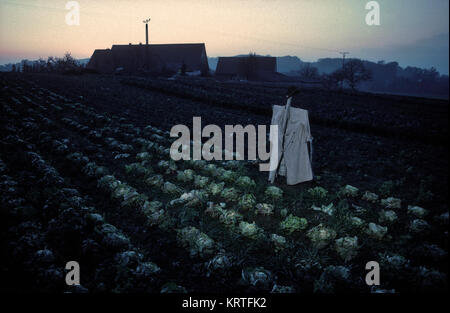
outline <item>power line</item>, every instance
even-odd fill
[[[304,48],[304,49],[319,50],[323,51],[336,53],[340,53],[340,50],[327,48],[310,46],[298,43],[291,43],[273,40],[251,36],[237,34],[233,34],[224,32],[217,32],[217,34],[224,35],[230,37],[239,38],[248,40],[249,39],[274,44],[290,46]],[[210,31],[208,32],[216,34],[216,32],[212,32]]]
[[[349,52],[338,52],[343,56],[342,67],[342,71],[344,71],[345,59],[346,55],[351,53]],[[343,89],[343,81],[344,81],[342,78],[341,83],[341,89]]]
[[[342,66],[344,69],[345,57],[346,55],[351,53],[349,52],[339,52],[339,55],[340,53],[343,57],[343,61]]]
[[[255,36],[242,35],[233,33],[221,32],[222,31],[217,32],[207,31],[208,32],[215,35],[220,35],[229,37],[245,39],[246,40],[251,40],[270,43],[273,44],[281,45],[313,50],[330,52],[334,53],[338,53],[342,54],[341,50],[320,47],[314,46],[306,45],[299,43],[286,42],[257,37]],[[40,9],[44,9],[56,11],[68,11],[63,7],[56,7],[48,6],[37,4],[33,4],[20,2],[16,2],[0,0],[0,4]],[[83,9],[83,12],[90,15],[97,14],[101,15],[101,12],[97,12],[89,10]],[[112,15],[119,17],[135,17],[129,14],[123,13],[119,15]]]

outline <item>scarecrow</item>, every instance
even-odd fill
[[[292,97],[300,91],[294,87],[290,87],[286,96],[287,102],[285,106],[273,105],[273,114],[271,124],[278,126],[278,144],[278,149],[271,149],[270,161],[278,163],[274,171],[269,172],[269,182],[274,183],[277,175],[285,176],[288,185],[293,185],[313,179],[312,162],[312,137],[310,131],[309,119],[307,110],[291,107]]]

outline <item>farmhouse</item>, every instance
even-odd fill
[[[219,57],[215,74],[219,77],[230,78],[237,78],[251,80],[272,80],[277,76],[277,65],[275,57],[267,57],[252,55],[247,56],[227,57]]]
[[[99,49],[95,50],[87,66],[88,69],[94,70],[100,73],[112,73],[116,72],[127,73],[137,73],[141,72],[150,73],[161,73],[178,72],[182,70],[189,72],[198,72],[205,75],[209,72],[205,43],[190,43],[188,44],[165,44],[113,45],[111,49]]]

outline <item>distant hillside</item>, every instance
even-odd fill
[[[208,62],[210,70],[211,70],[215,71],[217,66],[218,61],[218,57],[208,57]]]
[[[299,70],[307,63],[308,63],[312,66],[317,68],[320,74],[328,74],[342,67],[342,58],[324,58],[320,59],[315,62],[303,62],[299,58],[295,57],[287,56],[282,57],[277,57],[278,66],[279,72],[289,75],[298,75]]]
[[[295,56],[284,56],[282,57],[277,57],[277,66],[278,72],[283,73],[288,73],[293,71],[297,71],[305,64],[302,60]]]
[[[86,58],[82,59],[77,59],[78,62],[83,65],[87,65],[88,61],[89,63],[90,58]]]
[[[434,68],[424,69],[410,66],[403,68],[396,62],[385,63],[384,61],[375,62],[363,60],[365,67],[369,69],[372,73],[372,80],[361,83],[359,87],[360,90],[371,92],[401,94],[445,98],[449,97],[449,75],[440,75]],[[296,56],[283,56],[277,58],[277,71],[282,74],[299,78],[300,70],[306,63]],[[320,75],[325,74],[330,74],[338,69],[342,68],[342,58],[323,58],[313,62],[307,62],[312,66],[317,68]],[[208,58],[210,69],[215,70],[218,61],[218,57]],[[347,61],[351,60],[350,57]]]

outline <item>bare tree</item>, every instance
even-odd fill
[[[38,67],[38,71],[40,72],[44,72],[46,69],[46,62],[43,58],[39,58],[37,63]]]
[[[302,66],[300,69],[300,75],[302,78],[311,79],[316,79],[319,77],[319,73],[317,68],[312,66],[311,65],[310,63],[306,63],[306,65]]]
[[[355,90],[358,84],[363,81],[372,80],[372,72],[365,68],[363,62],[359,59],[351,59],[345,63],[343,70],[343,77],[344,81],[348,83],[352,90]]]
[[[321,77],[322,84],[324,88],[329,89],[337,89],[341,83],[344,79],[344,73],[342,69],[337,69],[337,70],[329,74],[323,74]]]
[[[63,57],[62,59],[58,59],[59,70],[63,72],[65,71],[69,71],[74,70],[78,68],[78,63],[72,56],[70,52],[66,52]]]
[[[29,64],[29,60],[22,60],[21,63],[22,72],[24,73],[28,73],[31,72],[32,68],[33,67]]]
[[[49,72],[53,72],[56,68],[57,58],[52,56],[49,56],[47,59],[46,70]]]

